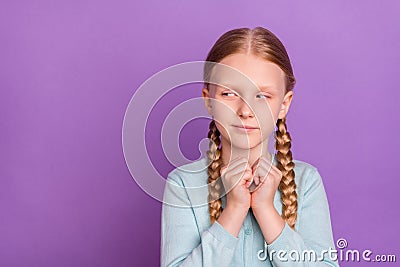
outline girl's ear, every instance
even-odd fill
[[[283,119],[287,114],[289,110],[290,105],[294,94],[292,90],[288,92],[287,92],[284,97],[283,101],[281,105],[281,108],[279,112],[278,117],[279,119]]]
[[[202,95],[204,102],[206,108],[208,112],[212,117],[213,115],[213,113],[210,96],[210,92],[209,89],[204,87],[202,91]]]

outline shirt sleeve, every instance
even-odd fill
[[[231,234],[216,221],[207,229],[201,233],[199,232],[193,210],[190,206],[190,200],[179,176],[172,172],[168,176],[164,192],[164,197],[162,205],[161,240],[161,266],[229,266],[233,258],[235,249],[239,239]]]
[[[301,216],[298,226],[298,230],[293,230],[285,221],[285,226],[280,234],[272,243],[267,245],[268,254],[272,264],[277,267],[286,266],[323,266],[339,266],[337,260],[337,255],[334,244],[330,216],[328,201],[321,177],[317,169],[314,168],[305,182],[305,188],[303,196],[303,204],[301,209],[298,214]]]

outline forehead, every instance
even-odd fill
[[[257,86],[259,90],[265,90],[284,91],[285,81],[285,74],[280,67],[273,63],[262,58],[249,54],[237,53],[226,57],[222,60],[216,66],[213,71],[212,78],[217,84],[233,88],[230,89],[247,88]]]

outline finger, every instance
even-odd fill
[[[275,173],[276,170],[279,174],[280,170],[274,165],[273,161],[268,160],[268,159],[264,157],[260,160],[260,164],[264,166],[267,166],[272,168]]]
[[[250,187],[251,183],[250,181],[246,181],[245,183],[245,187],[248,188]]]
[[[254,173],[259,163],[260,159],[259,157],[254,163],[253,162],[252,169],[253,173]]]
[[[282,171],[277,168],[279,167],[277,167],[272,164],[271,167],[272,167],[272,171],[278,175],[278,176],[282,177]]]
[[[268,177],[270,177],[270,179],[274,179],[275,180],[279,183],[281,181],[282,177],[282,175],[278,168],[277,171],[274,171],[274,169],[270,167],[271,168],[266,169],[263,165],[263,167],[260,167],[260,173],[258,173],[258,174],[260,178],[262,183],[265,182]]]
[[[226,172],[222,178],[227,182],[226,186],[230,188],[237,185],[237,183],[240,183],[240,185],[243,185],[252,175],[251,169],[250,169],[247,161],[245,161],[232,168],[227,171]]]
[[[246,184],[246,182],[251,181],[253,176],[252,172],[247,163],[247,166],[238,166],[235,170],[231,170],[233,171],[229,174],[233,177],[237,177],[237,179],[235,182],[241,181],[240,182],[240,184]]]
[[[231,186],[233,187],[237,185],[245,185],[246,187],[250,186],[251,182],[251,180],[252,174],[250,170],[247,170],[243,173],[240,172],[235,175],[231,176],[234,177],[233,181],[230,182],[233,182]]]
[[[254,162],[252,166],[252,170],[254,175],[254,181],[257,186],[261,181],[260,176],[259,178],[259,173],[257,173],[257,171],[258,167],[262,164],[264,165],[268,162],[265,157],[260,157]]]
[[[257,169],[255,173],[254,172],[254,176],[258,177],[259,181],[259,183],[263,183],[266,179],[268,176],[272,174],[271,170],[272,169],[267,166],[263,165],[260,165]]]
[[[241,168],[243,169],[237,168],[239,169],[234,172],[232,171],[233,172],[229,175],[235,176],[239,176],[237,177],[241,180],[247,181],[252,179],[253,175],[251,169],[247,168],[245,169]]]
[[[245,180],[246,181],[245,184],[246,188],[249,188],[250,186],[253,182],[254,177],[252,174],[250,178]]]
[[[269,172],[271,172],[272,176],[278,180],[281,180],[282,178],[282,174],[281,170],[279,170],[277,166],[276,166],[270,162],[268,162],[269,167],[267,168],[269,168]]]

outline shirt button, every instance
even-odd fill
[[[251,228],[247,228],[245,231],[246,236],[247,235],[251,235],[252,231],[252,229]]]

